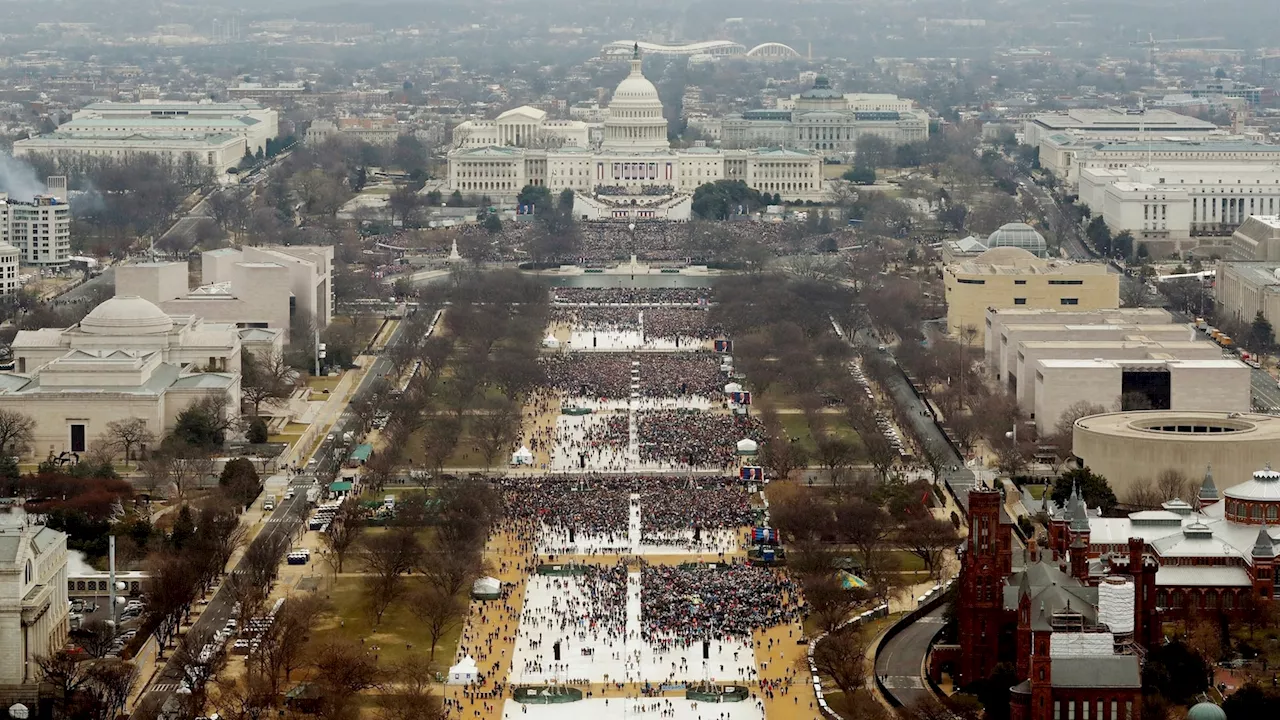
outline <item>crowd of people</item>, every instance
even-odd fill
[[[543,529],[566,534],[570,531],[623,541],[627,540],[630,509],[631,484],[625,477],[577,475],[500,481],[505,518],[516,524],[522,536],[532,539]]]
[[[658,565],[644,563],[641,570],[642,590],[642,636],[645,641],[664,649],[687,646],[703,641],[714,642],[732,639],[750,641],[753,629],[773,627],[802,617],[799,588],[784,571],[743,564],[706,564]]]
[[[558,287],[553,290],[554,302],[565,303],[637,304],[691,304],[710,301],[714,295],[714,287],[666,288],[632,288],[628,287],[610,288]]]
[[[720,396],[723,389],[724,378],[720,370],[720,357],[712,352],[697,351],[677,353],[648,354],[641,357],[640,374],[641,393],[648,397],[680,397],[699,396],[713,398]]]
[[[643,310],[643,328],[646,338],[692,338],[706,340],[724,337],[724,331],[719,325],[710,323],[708,310],[704,308],[654,307]]]
[[[734,529],[750,525],[754,519],[748,496],[744,488],[738,482],[707,478],[697,480],[695,485],[688,483],[677,487],[645,488],[640,494],[642,540],[667,540],[674,533],[690,530]]]
[[[620,560],[613,565],[577,564],[570,566],[567,575],[533,575],[530,581],[545,584],[552,592],[550,609],[538,609],[526,605],[522,613],[521,624],[529,635],[529,650],[548,651],[536,637],[543,637],[543,632],[553,637],[566,637],[572,642],[589,643],[601,636],[616,637],[625,633],[628,571],[626,564]],[[524,672],[547,672],[549,668],[539,666],[540,660],[532,659],[524,668]],[[537,652],[538,657],[549,653]]]
[[[626,398],[630,396],[633,356],[621,353],[567,353],[546,356],[542,358],[547,385],[572,397],[604,399]]]
[[[595,306],[584,307],[579,306],[553,306],[551,312],[551,321],[571,325],[577,330],[592,331],[638,331],[640,326],[638,309],[631,307]]]
[[[646,411],[639,414],[637,423],[640,460],[648,462],[663,462],[686,468],[728,468],[735,463],[738,440],[749,439],[759,443],[765,439],[764,425],[754,417],[679,409]]]

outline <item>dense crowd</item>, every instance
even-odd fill
[[[576,531],[600,537],[625,540],[628,533],[631,486],[624,478],[581,475],[517,480],[504,480],[501,484],[504,515],[524,532],[530,534],[540,529],[536,525],[558,532]]]
[[[598,288],[558,287],[553,290],[554,301],[564,303],[639,304],[692,304],[704,301],[710,301],[714,294],[714,289],[710,287],[680,288]]]
[[[575,330],[592,331],[638,331],[640,327],[638,310],[636,308],[599,306],[581,307],[553,306],[551,313],[551,321],[571,325]]]
[[[705,308],[655,308],[643,310],[643,327],[646,338],[695,338],[705,340],[724,336],[723,328],[708,322],[709,314]]]
[[[632,355],[617,353],[570,353],[546,356],[542,358],[547,385],[572,397],[616,399],[630,397]]]
[[[686,352],[682,353],[651,354],[641,357],[640,374],[641,393],[648,397],[679,397],[698,396],[716,398],[722,393],[724,379],[720,371],[720,356],[710,352]]]
[[[730,639],[750,640],[753,629],[771,627],[798,619],[802,614],[799,589],[784,572],[768,568],[740,564],[726,565],[685,564],[677,566],[643,564],[642,569],[642,638],[663,650],[691,645],[703,641],[715,642]]]
[[[601,264],[627,260],[632,253],[645,261],[672,262],[707,259],[704,255],[716,256],[718,249],[740,247],[748,241],[755,242],[779,254],[801,254],[849,246],[857,241],[851,231],[842,229],[820,234],[795,223],[744,221],[715,223],[714,227],[715,239],[693,238],[694,233],[705,232],[705,226],[697,223],[665,222],[637,222],[632,231],[626,223],[612,221],[577,222],[578,245],[571,257],[563,257],[558,260]],[[502,260],[526,260],[529,242],[538,230],[537,224],[528,222],[506,222],[499,231],[492,233],[480,224],[469,224],[454,228],[460,247],[478,245]]]
[[[539,612],[527,606],[522,613],[521,625],[528,623],[529,634],[534,636],[534,631],[545,631],[552,636],[572,631],[572,640],[588,641],[588,634],[617,636],[625,632],[628,571],[626,564],[620,561],[612,565],[574,564],[568,576],[533,576],[535,580],[550,585],[555,591],[551,609]],[[538,649],[537,641],[530,638],[531,648]],[[536,668],[524,668],[528,672],[543,671]]]
[[[751,525],[753,518],[748,495],[743,487],[734,481],[710,478],[692,478],[684,476],[604,475],[585,474],[567,476],[559,475],[533,479],[505,479],[499,481],[505,517],[530,538],[537,532],[548,530],[565,535],[569,529],[596,537],[619,541],[626,538],[629,526],[631,495],[637,495],[642,540],[665,539],[680,531],[734,529]]]
[[[735,462],[737,441],[747,439],[763,442],[765,433],[762,423],[754,417],[678,409],[640,412],[638,419],[639,452],[641,461],[670,463],[680,467],[696,468],[703,467],[729,468]]]
[[[747,493],[740,484],[718,480],[697,480],[697,486],[687,485],[680,487],[646,488],[640,494],[642,540],[666,539],[673,533],[694,529],[726,529],[743,527],[752,523],[753,517]]]

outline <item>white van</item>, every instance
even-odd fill
[[[263,511],[271,511],[275,509],[276,505],[276,500],[274,495],[268,495],[263,504]]]

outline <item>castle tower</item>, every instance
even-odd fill
[[[1010,574],[1012,562],[1011,529],[1001,525],[1001,496],[998,491],[979,485],[969,492],[968,524],[969,532],[962,561],[959,608],[959,641],[964,650],[961,661],[959,683],[964,684],[987,676],[998,661],[999,634],[1003,616],[1003,590],[1005,578]]]
[[[1050,642],[1051,632],[1039,632],[1033,634],[1029,681],[1031,686],[1031,707],[1030,720],[1053,720],[1052,702]]]
[[[1253,572],[1251,573],[1255,595],[1262,598],[1270,598],[1274,580],[1275,550],[1274,543],[1269,534],[1268,527],[1264,524],[1259,530],[1251,555]]]
[[[1031,614],[1031,591],[1026,570],[1023,571],[1019,586],[1018,621],[1016,633],[1016,672],[1018,678],[1026,678],[1030,676],[1031,669],[1032,643]]]

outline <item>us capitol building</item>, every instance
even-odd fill
[[[528,107],[514,108],[492,121],[468,121],[455,128],[455,149],[449,153],[449,190],[511,202],[525,185],[545,186],[553,195],[570,188],[575,194],[574,214],[583,219],[689,219],[692,192],[700,185],[724,179],[741,180],[761,193],[779,194],[786,201],[824,200],[821,155],[783,148],[722,150],[699,146],[672,150],[667,138],[667,123],[656,87],[643,74],[638,46],[630,59],[630,73],[615,89],[599,147],[592,146],[587,124],[578,121],[549,121],[542,111]]]

